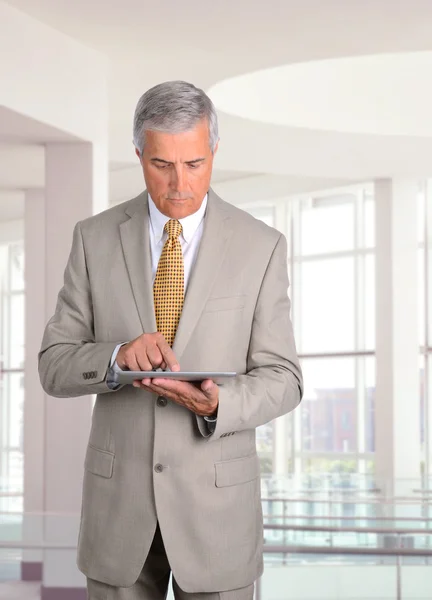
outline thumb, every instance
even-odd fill
[[[207,395],[211,395],[212,392],[214,387],[214,384],[212,380],[206,380],[202,382],[201,386],[201,390]]]

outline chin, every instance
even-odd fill
[[[197,207],[193,204],[187,201],[171,201],[169,200],[164,202],[164,211],[167,216],[178,219],[186,217],[190,215],[197,211],[199,207]]]

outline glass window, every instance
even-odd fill
[[[302,365],[305,387],[304,397],[300,406],[302,430],[301,434],[302,446],[303,451],[318,453],[336,452],[343,453],[356,451],[357,443],[356,420],[356,402],[354,358],[329,359],[303,359]]]
[[[366,196],[364,204],[364,241],[365,247],[370,248],[375,246],[375,203],[372,197]]]
[[[9,246],[10,266],[10,274],[11,280],[10,291],[23,291],[25,286],[24,285],[24,249],[23,244],[13,244]]]
[[[270,226],[273,227],[275,226],[275,210],[273,205],[266,206],[268,207],[263,207],[247,208],[246,211],[253,216],[258,219]]]
[[[300,406],[290,417],[292,439],[291,448],[293,453],[290,463],[296,475],[315,473],[313,485],[335,485],[335,473],[349,475],[349,480],[355,486],[373,485],[374,443],[375,357],[368,354],[375,349],[375,258],[373,248],[375,244],[375,200],[369,186],[355,190],[321,198],[292,200],[289,212],[294,254],[290,261],[294,276],[291,291],[296,342],[302,364],[305,386],[304,398]]]
[[[24,368],[24,343],[25,331],[24,318],[25,320],[24,295],[21,293],[12,293],[9,298],[10,306],[10,334],[9,363],[9,367],[14,369],[19,368]]]
[[[375,349],[375,342],[376,338],[375,327],[375,316],[376,312],[375,305],[375,256],[372,254],[367,254],[364,258],[364,267],[365,271],[364,284],[364,290],[360,290],[360,296],[364,306],[364,314],[365,316],[364,323],[365,331],[364,329],[365,342],[364,349],[371,350]]]
[[[418,302],[417,306],[418,310],[418,324],[419,344],[423,347],[426,343],[426,321],[425,298],[425,252],[423,247],[419,247],[418,252]]]
[[[426,383],[425,372],[427,355],[423,354],[420,354],[419,359],[419,367],[420,389],[420,405],[419,426],[420,430],[421,450],[422,458],[424,462],[425,456],[425,438],[426,414],[425,410],[426,396],[426,392],[425,387]]]
[[[302,202],[300,216],[300,242],[298,250],[301,255],[306,256],[345,250],[352,250],[354,246],[354,205],[355,195],[342,195],[328,198],[315,198]]]
[[[365,452],[375,452],[375,395],[376,377],[375,368],[376,364],[375,357],[368,356],[364,358],[365,366],[365,384],[364,393],[365,415],[365,425],[364,429],[365,441]]]
[[[9,404],[8,425],[8,440],[9,446],[23,451],[23,416],[24,394],[24,374],[19,372],[17,373],[10,373],[6,376],[9,381],[7,386],[10,400]]]
[[[301,274],[297,283],[300,287],[301,300],[299,309],[301,316],[299,346],[302,353],[311,353],[354,350],[354,331],[355,327],[354,302],[354,259],[350,257],[345,257],[302,262]]]
[[[273,457],[274,435],[274,424],[271,422],[257,428],[256,433],[256,437],[257,451],[259,456],[262,475],[273,473]],[[249,214],[262,221],[266,224],[272,227],[275,227],[275,209],[273,205],[250,208],[246,209]]]
[[[271,422],[257,428],[256,433],[256,439],[257,451],[260,459],[261,471],[262,474],[269,474],[273,472],[273,457],[274,435],[274,422]]]
[[[0,369],[0,489],[10,493],[7,497],[0,497],[0,510],[22,510],[23,474],[23,425],[24,391],[23,380],[24,358],[24,274],[23,245],[13,244],[0,247],[0,352],[1,356]]]

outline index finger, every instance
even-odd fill
[[[157,340],[157,344],[159,349],[166,364],[169,370],[174,371],[180,371],[180,366],[174,353],[172,349],[164,338],[161,335],[161,338]]]

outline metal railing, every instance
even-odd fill
[[[342,527],[309,525],[271,524],[265,523],[263,531],[301,531],[305,532],[338,533],[371,534],[393,536],[396,541],[395,547],[391,548],[372,547],[330,546],[275,544],[264,544],[264,554],[277,554],[285,558],[294,554],[353,556],[369,556],[396,557],[396,600],[402,600],[402,557],[413,557],[432,558],[432,549],[411,549],[403,546],[404,535],[432,535],[432,529],[408,528],[398,527],[394,528],[380,527],[354,527],[346,526]],[[42,541],[40,542],[10,541],[0,541],[0,549],[39,550],[76,550],[76,543],[67,544]],[[256,583],[255,600],[262,600],[262,583],[260,578]],[[419,523],[422,519],[416,519]]]
[[[401,557],[413,557],[432,558],[432,550],[426,549],[410,549],[403,546],[403,536],[412,535],[432,535],[432,529],[419,529],[368,527],[347,527],[287,525],[264,524],[264,530],[299,531],[330,533],[336,532],[341,533],[346,532],[351,533],[370,534],[394,536],[396,543],[394,548],[336,546],[287,545],[264,545],[264,554],[280,554],[285,557],[290,554],[331,555],[382,556],[396,557],[396,600],[402,600],[402,576],[401,572],[402,564]],[[256,582],[255,600],[262,600],[261,579]]]
[[[290,553],[316,555],[344,555],[396,557],[396,600],[402,600],[402,581],[401,570],[402,566],[401,557],[432,557],[432,550],[415,550],[402,548],[392,549],[370,548],[354,548],[346,547],[342,548],[332,547],[302,546],[294,546],[290,547],[282,545],[271,545],[264,547],[264,553],[287,553],[287,548]],[[257,580],[255,590],[255,600],[262,600],[262,595],[261,578]]]

